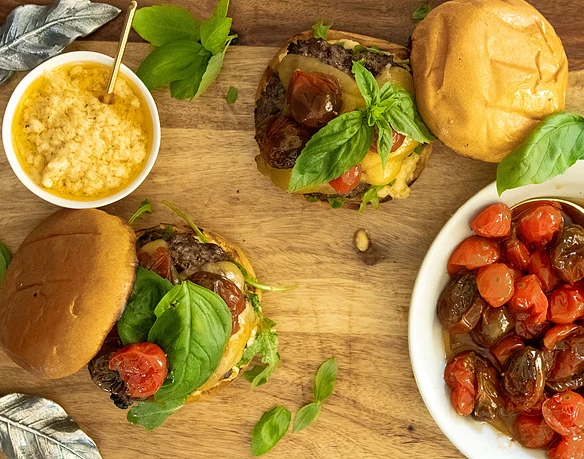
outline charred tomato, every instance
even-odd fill
[[[515,411],[520,412],[528,412],[534,408],[541,400],[544,394],[545,382],[545,367],[542,353],[538,350],[532,347],[526,347],[514,353],[507,361],[503,374],[503,387],[511,402]]]
[[[557,270],[561,278],[566,282],[573,284],[584,278],[584,228],[578,225],[571,225],[564,228],[560,233],[555,241],[550,253],[551,263],[553,267]]]
[[[467,333],[473,329],[480,320],[483,309],[487,306],[485,301],[480,295],[477,288],[475,274],[468,272],[460,274],[455,278],[450,281],[444,289],[438,300],[438,317],[444,329],[450,333],[459,334]]]
[[[301,153],[304,147],[313,135],[314,131],[296,122],[292,117],[283,115],[269,117],[262,125],[256,137],[259,145],[261,155],[268,165],[277,169],[290,169],[294,167],[296,160]]]

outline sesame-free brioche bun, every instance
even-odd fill
[[[523,141],[528,134],[544,117],[564,108],[568,77],[568,63],[561,41],[548,21],[533,7],[523,0],[452,0],[434,8],[413,32],[411,59],[418,107],[424,121],[435,135],[445,144],[460,154],[489,162],[498,162]]]
[[[8,268],[0,293],[0,346],[16,363],[40,377],[52,379],[64,377],[76,372],[89,362],[100,349],[106,336],[122,313],[134,282],[137,263],[134,231],[119,218],[95,209],[81,210],[60,210],[39,224],[27,237],[15,254]]]

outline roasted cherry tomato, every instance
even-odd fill
[[[392,129],[392,147],[390,151],[392,153],[398,150],[402,145],[405,139],[404,135]],[[375,140],[370,148],[370,151],[377,153],[378,153],[377,146],[377,136]]]
[[[526,245],[516,236],[513,235],[501,243],[503,257],[514,267],[522,271],[526,270],[528,267],[530,259],[530,253]]]
[[[481,314],[485,307],[489,307],[480,295],[477,288],[475,274],[468,272],[460,274],[449,282],[442,292],[439,298],[437,311],[439,319],[444,329],[450,333],[457,334],[464,334],[470,332],[477,324],[481,318]]]
[[[332,76],[317,72],[305,73],[297,69],[293,74],[289,84],[288,93],[288,101],[290,105],[290,110],[295,120],[299,123],[310,128],[320,129],[339,114],[343,104],[343,99],[341,87],[338,80]]]
[[[526,414],[518,414],[515,420],[514,429],[518,441],[524,446],[528,448],[539,449],[543,449],[550,445],[557,435],[554,430],[549,427],[541,414],[530,415]]]
[[[270,117],[263,123],[256,137],[259,145],[261,155],[266,162],[272,167],[278,169],[292,169],[307,142],[312,136],[314,131],[297,123],[293,118],[289,116],[279,115]]]
[[[513,335],[504,338],[501,340],[494,346],[490,350],[491,352],[501,365],[504,365],[509,357],[516,352],[525,347],[523,340],[517,335]]]
[[[554,348],[554,360],[549,371],[547,376],[548,382],[564,382],[584,372],[584,329],[578,326],[578,329],[571,332],[565,338],[558,342]]]
[[[561,211],[557,208],[551,205],[544,204],[527,210],[518,220],[518,232],[524,242],[528,244],[533,244],[536,246],[543,246],[547,244],[552,240],[554,236],[561,228],[563,224],[563,217]]]
[[[245,297],[240,289],[234,282],[219,274],[204,271],[200,271],[191,275],[188,280],[216,293],[224,300],[232,315],[232,334],[236,333],[239,329],[239,316],[244,310],[246,306]]]
[[[511,219],[512,221],[511,209],[505,204],[499,202],[488,207],[474,217],[470,224],[470,228],[478,235],[484,237],[493,238],[509,236],[511,233]]]
[[[584,459],[584,438],[578,434],[573,436],[563,436],[553,447],[548,450],[547,455],[548,459]]]
[[[118,372],[128,389],[131,397],[143,399],[154,395],[161,387],[168,373],[166,354],[158,345],[146,342],[144,343],[132,344],[119,350],[112,355],[109,362],[109,369]]]
[[[361,165],[356,165],[347,171],[339,177],[335,179],[330,181],[329,183],[338,194],[344,194],[349,192],[356,188],[360,181],[361,177]]]
[[[584,289],[576,285],[563,285],[552,292],[549,298],[549,319],[553,322],[559,324],[569,324],[580,318],[584,317]]]
[[[475,368],[476,356],[475,352],[464,352],[454,357],[447,365],[445,369],[444,376],[445,381],[451,391],[451,402],[457,413],[464,416],[469,415],[473,412],[475,405],[475,398],[477,393],[476,386]]]
[[[555,431],[561,435],[576,435],[581,434],[584,427],[584,398],[576,392],[570,391],[555,394],[543,403],[542,408],[542,414],[547,424]]]
[[[542,289],[541,284],[537,276],[531,274],[520,279],[516,282],[514,294],[509,302],[510,309],[519,321],[523,321],[528,324],[541,324],[546,321],[548,306],[548,300]]]
[[[487,305],[483,310],[480,321],[477,326],[473,329],[471,336],[479,345],[489,348],[495,344],[514,329],[516,322],[514,317],[506,306],[496,308]]]
[[[161,276],[166,279],[171,279],[171,265],[170,256],[167,243],[162,240],[156,240],[145,245],[139,250],[137,255],[140,266]]]
[[[551,250],[550,256],[552,264],[564,281],[573,284],[584,278],[584,228],[578,225],[571,225],[564,228],[556,239]]]
[[[517,335],[526,340],[530,340],[543,338],[545,334],[551,327],[550,323],[546,321],[542,323],[529,323],[525,321],[530,318],[529,317],[524,320],[517,320],[515,326],[515,331]]]
[[[512,270],[502,263],[496,263],[480,268],[477,277],[477,283],[478,289],[482,297],[493,307],[499,307],[505,304],[510,300],[514,293],[514,286],[515,280]]]
[[[478,236],[471,236],[460,243],[453,252],[448,262],[448,274],[453,275],[463,269],[472,270],[494,263],[500,259],[500,250],[497,242],[489,239]]]
[[[513,406],[513,411],[522,412],[529,412],[540,403],[544,395],[545,381],[545,367],[542,353],[538,350],[531,347],[525,347],[511,355],[507,361],[503,374],[503,386]]]
[[[529,263],[528,268],[529,274],[535,274],[540,280],[544,292],[548,292],[557,287],[559,283],[559,279],[552,268],[549,255],[547,248],[541,248],[532,254]]]
[[[579,325],[573,324],[566,324],[562,325],[557,325],[553,326],[550,330],[548,330],[543,340],[544,345],[547,349],[551,350],[555,349],[556,345],[567,337],[575,331],[581,328]]]

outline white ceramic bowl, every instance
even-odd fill
[[[543,184],[527,186],[505,192],[499,199],[494,182],[486,187],[463,205],[450,219],[435,239],[422,264],[413,291],[409,315],[409,348],[411,361],[417,385],[427,407],[438,426],[455,446],[470,459],[545,459],[545,451],[531,450],[523,447],[516,442],[484,423],[480,423],[469,417],[464,417],[457,415],[450,403],[450,392],[443,381],[443,374],[446,363],[442,329],[437,317],[436,306],[440,293],[448,281],[446,269],[448,259],[455,247],[464,239],[472,234],[469,225],[470,220],[481,210],[488,205],[498,201],[511,205],[532,197],[563,197],[584,200],[584,161],[580,161],[565,174]]]
[[[67,64],[89,62],[93,62],[111,66],[114,58],[99,53],[86,51],[76,51],[59,55],[46,61],[28,73],[16,87],[5,110],[2,127],[2,138],[5,152],[8,160],[13,170],[21,182],[32,192],[46,201],[62,207],[73,208],[90,208],[101,207],[118,201],[129,195],[143,182],[150,172],[156,160],[160,144],[160,123],[157,108],[150,92],[142,82],[129,68],[122,64],[120,70],[121,74],[139,90],[143,98],[147,103],[153,127],[152,147],[144,167],[140,173],[133,181],[128,183],[124,188],[112,195],[94,200],[78,200],[61,197],[51,193],[34,182],[24,170],[18,160],[12,140],[12,127],[17,107],[26,90],[41,74],[47,70]]]

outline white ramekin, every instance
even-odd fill
[[[110,196],[93,200],[80,200],[65,198],[51,193],[41,186],[35,183],[22,167],[15,151],[12,138],[12,127],[19,102],[31,84],[46,71],[67,64],[92,62],[112,66],[114,58],[100,53],[85,51],[76,51],[62,54],[46,61],[28,73],[17,86],[11,96],[5,111],[2,126],[2,138],[6,156],[15,174],[26,187],[35,194],[46,201],[62,207],[78,209],[102,207],[120,200],[132,193],[145,179],[150,172],[156,160],[159,151],[161,131],[158,110],[150,92],[138,77],[129,68],[122,64],[119,72],[136,87],[147,104],[152,122],[152,147],[145,165],[139,175],[122,189]]]

